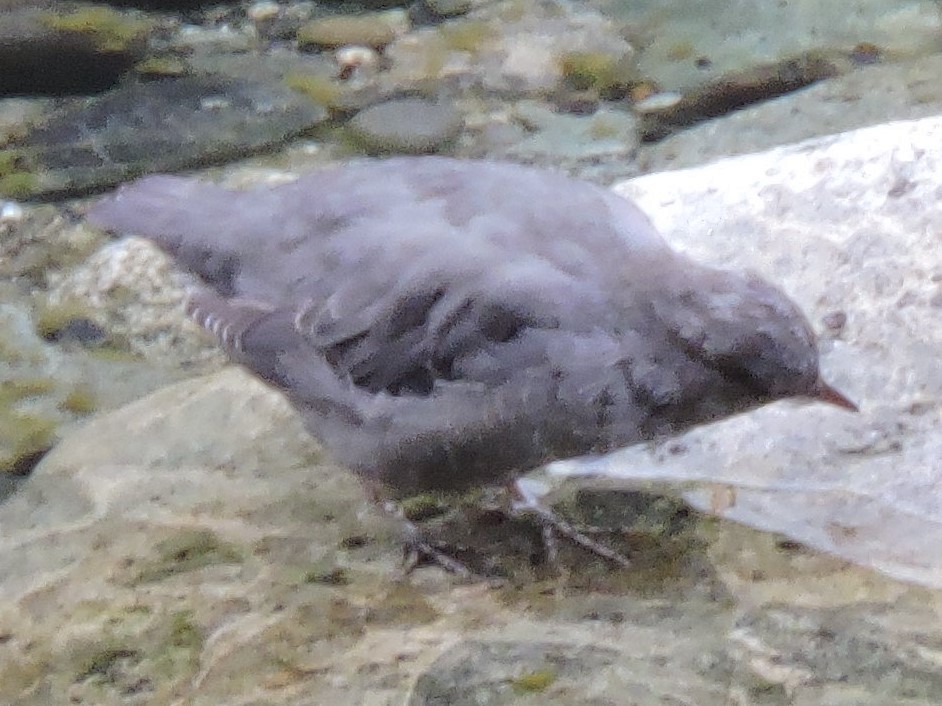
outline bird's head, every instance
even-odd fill
[[[755,274],[710,269],[694,286],[682,282],[673,288],[673,305],[664,306],[659,316],[667,319],[668,328],[690,355],[721,374],[724,380],[748,393],[759,404],[787,398],[802,398],[822,401],[856,411],[856,405],[822,379],[820,372],[817,339],[807,319],[787,295]]]

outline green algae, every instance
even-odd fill
[[[331,110],[341,109],[345,91],[339,82],[324,76],[295,72],[284,75],[282,81],[287,87],[304,95],[317,104]]]
[[[40,189],[40,179],[36,174],[28,172],[16,172],[0,176],[0,195],[17,200],[27,199],[37,193]]]
[[[48,341],[56,339],[64,329],[77,320],[93,320],[93,312],[88,306],[76,301],[69,300],[61,303],[53,304],[45,304],[38,307],[35,313],[35,328],[38,335]]]
[[[131,584],[151,583],[164,580],[172,576],[197,570],[209,566],[221,564],[237,564],[242,562],[243,557],[234,545],[222,541],[214,532],[204,529],[184,530],[177,535],[158,543],[155,548],[155,556],[143,564],[133,579]]]
[[[56,438],[57,422],[51,418],[4,407],[0,412],[0,473],[22,474],[31,470],[33,463],[53,446]]]
[[[146,35],[154,26],[153,22],[142,17],[116,11],[105,6],[88,5],[65,13],[55,12],[44,13],[39,20],[51,30],[69,33],[79,33],[87,36],[99,50],[107,52],[124,51],[135,42],[143,40]]]
[[[564,79],[576,90],[595,90],[604,98],[612,98],[623,94],[638,78],[634,66],[623,58],[602,52],[571,52],[560,56],[559,63]]]
[[[87,415],[92,413],[98,409],[98,399],[93,389],[89,385],[81,384],[76,386],[71,390],[67,394],[59,404],[60,409],[76,415]]]
[[[511,684],[514,691],[519,694],[537,693],[541,693],[545,691],[554,683],[557,677],[556,672],[550,669],[540,669],[523,674],[512,680]]]
[[[473,20],[454,22],[442,25],[439,32],[447,48],[454,51],[462,51],[474,54],[479,52],[487,40],[494,35],[494,30],[489,23]]]
[[[26,399],[40,397],[47,395],[56,389],[57,383],[54,378],[46,376],[32,376],[34,377],[13,378],[0,381],[0,405],[11,405]]]

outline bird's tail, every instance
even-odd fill
[[[237,253],[231,244],[247,223],[232,208],[237,201],[232,192],[216,185],[184,177],[159,175],[146,177],[124,186],[92,206],[87,214],[88,221],[95,226],[118,233],[140,235],[151,240],[186,267],[201,277],[220,293],[227,294],[233,277],[238,268]]]

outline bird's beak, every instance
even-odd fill
[[[843,394],[821,379],[819,380],[816,387],[816,392],[812,396],[813,399],[831,404],[853,412],[859,411],[857,405]]]

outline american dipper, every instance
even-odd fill
[[[377,497],[387,499],[494,484],[512,485],[521,474],[554,460],[604,452],[664,436],[784,398],[813,398],[853,410],[855,405],[821,379],[815,334],[797,306],[781,291],[755,275],[703,266],[669,248],[637,205],[603,188],[554,173],[505,163],[412,156],[317,171],[282,186],[234,191],[186,177],[150,176],[124,187],[92,208],[88,218],[101,228],[147,236],[207,285],[190,298],[188,313],[217,337],[229,356],[285,395],[336,460],[354,470]]]

